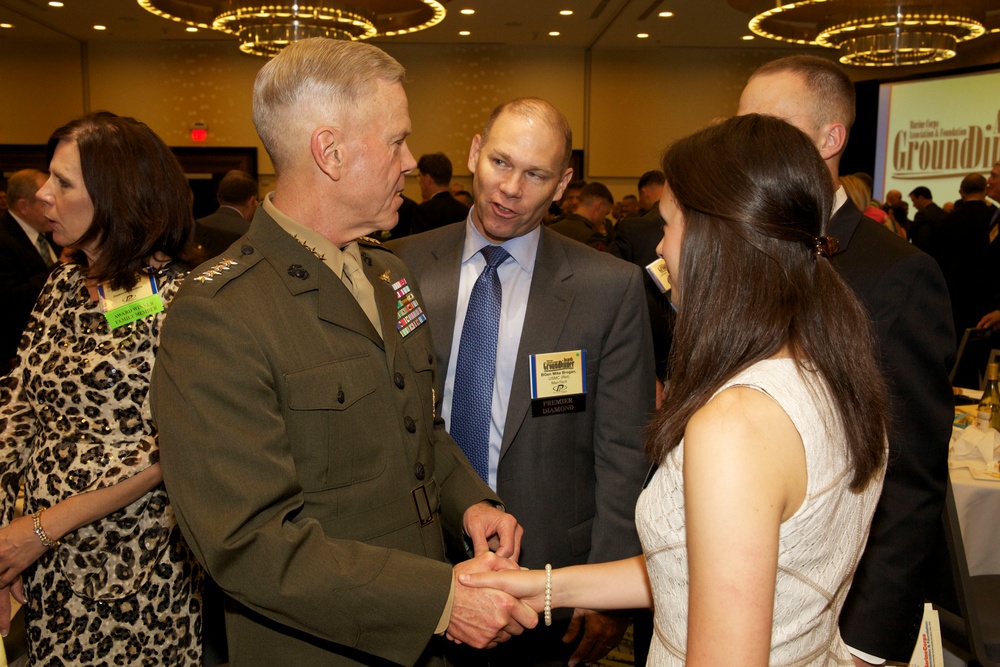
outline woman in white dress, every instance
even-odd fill
[[[638,502],[636,516],[645,555],[628,560],[545,571],[509,571],[461,576],[460,584],[503,588],[543,611],[548,588],[551,607],[610,609],[653,607],[655,628],[648,665],[852,665],[836,621],[868,533],[885,470],[885,398],[866,313],[829,261],[837,242],[823,235],[834,201],[831,176],[809,138],[784,120],[749,114],[714,125],[674,144],[662,159],[667,182],[660,204],[665,234],[657,250],[669,269],[678,315],[671,354],[671,374],[661,409],[650,424],[647,452],[659,467]]]

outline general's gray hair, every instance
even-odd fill
[[[303,113],[306,107],[317,104],[329,109],[335,117],[353,117],[368,104],[376,79],[390,83],[405,82],[405,70],[397,61],[379,48],[366,43],[322,38],[311,38],[295,42],[285,48],[259,71],[255,81],[253,99],[253,122],[277,172],[290,161],[289,147],[283,139],[288,122]]]

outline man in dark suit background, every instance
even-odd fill
[[[975,327],[984,313],[984,300],[989,302],[993,292],[984,282],[987,273],[988,253],[990,244],[989,233],[992,219],[996,209],[986,201],[987,181],[980,173],[969,173],[962,179],[959,190],[961,199],[955,203],[954,209],[948,214],[935,239],[938,259],[950,293],[956,336],[956,346],[963,336],[965,329]],[[967,375],[960,379],[966,383],[957,386],[978,386],[978,376],[973,372],[971,381]]]
[[[419,174],[418,180],[423,200],[414,210],[412,224],[410,233],[414,234],[431,230],[455,222],[464,220],[468,213],[468,208],[453,197],[449,187],[451,181],[453,169],[450,159],[444,153],[434,153],[421,156],[417,163]]]
[[[1000,346],[1000,208],[994,206],[987,230],[987,243],[986,260],[983,267],[983,282],[987,285],[990,296],[982,308],[983,312],[977,326],[992,329],[990,349]],[[995,202],[1000,202],[1000,161],[993,165],[987,181],[986,195]]]
[[[644,370],[651,365],[651,343],[638,268],[571,241],[542,225],[544,213],[570,182],[571,131],[563,115],[542,99],[524,98],[499,106],[472,143],[468,165],[474,176],[474,207],[467,221],[389,244],[407,264],[420,284],[444,384],[441,412],[452,434],[471,458],[480,457],[481,473],[526,529],[520,563],[531,568],[608,561],[640,554],[633,509],[647,468],[642,452],[642,429],[653,407],[653,380]],[[452,656],[459,664],[522,665],[563,665],[597,661],[618,643],[627,625],[625,618],[577,609],[572,618],[557,615],[552,628],[538,628],[485,655]],[[484,341],[463,335],[482,324],[474,297],[481,279],[492,269],[502,288],[493,352],[473,357],[473,364],[486,367],[481,405],[486,418],[472,438],[456,422],[470,405],[460,385],[468,373],[460,371],[469,345]],[[560,361],[583,352],[586,364],[576,365],[586,393],[557,399],[560,408],[546,415],[545,401],[533,400],[530,356],[558,352]],[[495,253],[500,257],[494,270],[484,256]]]
[[[8,210],[0,216],[0,310],[3,314],[0,330],[0,375],[8,373],[30,312],[52,268],[58,259],[59,247],[55,246],[48,235],[49,224],[43,213],[42,202],[34,196],[48,177],[42,172],[31,168],[13,173],[8,180]]]
[[[835,210],[827,233],[838,239],[840,250],[831,261],[865,305],[875,325],[882,365],[889,390],[892,414],[888,425],[889,463],[882,494],[874,516],[869,538],[840,618],[841,633],[858,665],[879,664],[887,660],[907,662],[913,651],[923,610],[926,568],[939,537],[947,474],[947,454],[954,404],[947,375],[954,358],[954,337],[947,291],[940,270],[932,258],[861,214],[846,196],[838,180],[840,159],[855,117],[855,92],[849,78],[837,64],[815,56],[793,56],[766,63],[750,77],[740,100],[738,113],[764,113],[786,119],[812,138],[838,186]]]
[[[909,231],[909,236],[912,243],[925,252],[934,256],[935,246],[934,241],[940,230],[948,213],[934,202],[930,189],[925,186],[917,186],[909,194],[916,210]]]
[[[220,254],[248,230],[257,207],[258,195],[258,185],[251,175],[239,170],[232,170],[221,179],[217,195],[220,206],[214,213],[197,220],[195,235],[195,241],[204,248],[208,257],[213,257]]]
[[[662,382],[666,377],[675,313],[670,303],[669,293],[663,293],[644,268],[658,259],[656,248],[663,236],[663,220],[659,213],[658,203],[654,202],[644,215],[624,218],[615,226],[615,240],[605,249],[615,256],[635,264],[643,269],[644,287],[654,346],[654,369],[657,382],[657,397],[662,389]],[[665,178],[660,170],[650,170],[639,178],[638,190],[642,199],[648,203],[654,195],[657,199],[662,194]]]

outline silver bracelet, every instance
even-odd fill
[[[552,596],[552,564],[546,564],[545,567],[546,577],[546,581],[544,599],[544,621],[546,626],[552,626],[552,610],[551,606]]]
[[[46,510],[42,509],[32,515],[34,530],[36,535],[47,549],[57,546],[59,544],[58,540],[54,541],[49,538],[42,527],[41,522],[41,515]]]

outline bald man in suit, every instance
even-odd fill
[[[473,139],[468,165],[474,176],[474,207],[465,221],[390,243],[390,248],[408,264],[421,287],[439,365],[445,376],[441,412],[452,435],[474,461],[481,455],[479,471],[525,528],[520,564],[532,568],[609,561],[642,553],[634,523],[634,508],[647,467],[642,451],[642,429],[653,408],[652,348],[640,269],[541,226],[544,213],[570,182],[571,131],[563,115],[542,99],[525,98],[497,107],[482,133]],[[576,609],[573,616],[556,617],[552,628],[537,628],[486,654],[451,657],[458,664],[520,665],[561,665],[596,661],[617,645],[628,623],[623,617]],[[461,417],[468,408],[462,385],[470,371],[461,370],[468,338],[462,334],[482,324],[474,300],[480,276],[491,270],[494,252],[501,258],[494,269],[502,287],[495,353],[476,356],[473,366],[489,366],[488,429],[479,442],[487,451],[474,452]],[[531,369],[541,369],[544,362],[531,356],[557,352],[560,363],[573,358],[585,391],[573,397],[544,399]]]

